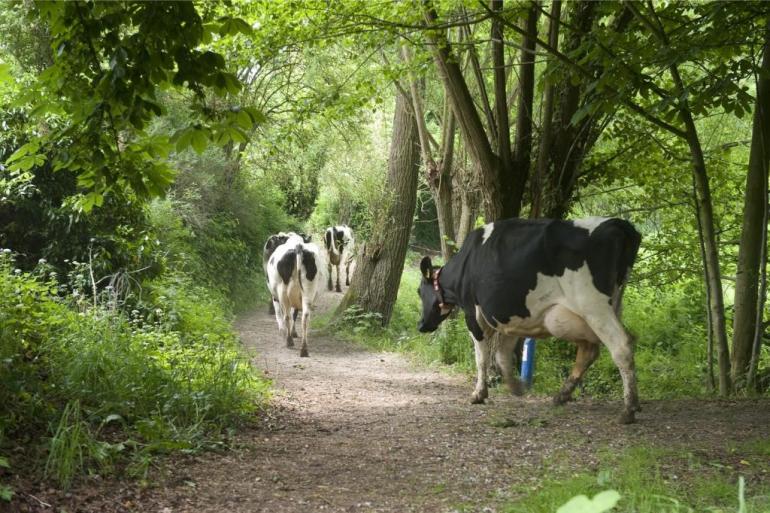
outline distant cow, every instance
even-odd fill
[[[328,255],[328,279],[327,286],[328,290],[332,290],[332,266],[336,267],[337,272],[336,291],[341,293],[340,278],[340,265],[344,265],[346,273],[346,278],[345,282],[346,286],[350,285],[351,266],[355,256],[355,244],[352,229],[345,224],[327,228],[325,234],[325,244]]]
[[[472,403],[483,403],[487,396],[486,376],[492,334],[502,334],[496,352],[496,359],[509,386],[516,392],[511,366],[514,337],[527,336],[540,338],[551,336],[574,342],[578,349],[576,361],[571,373],[554,400],[558,405],[568,401],[587,369],[599,355],[600,342],[607,347],[623,381],[625,406],[619,422],[631,424],[640,408],[637,391],[632,339],[619,320],[623,290],[636,257],[642,236],[625,220],[593,217],[573,221],[508,219],[491,223],[470,233],[459,252],[441,268],[434,268],[429,257],[423,258],[420,265],[423,276],[419,290],[424,310],[418,328],[420,332],[433,332],[456,305],[464,311],[466,323],[475,345],[477,380]]]
[[[290,232],[280,232],[277,234],[271,235],[266,242],[263,249],[263,268],[266,278],[268,274],[267,269],[268,261],[270,257],[279,246],[285,243],[292,237],[300,239],[302,242],[307,243],[311,242],[311,236],[302,233]],[[269,309],[270,315],[275,313],[274,303],[271,301]]]
[[[290,237],[287,242],[277,247],[268,260],[267,271],[269,287],[275,304],[276,318],[281,333],[285,336],[287,347],[293,347],[294,325],[296,315],[292,316],[291,311],[302,310],[300,335],[302,341],[300,357],[308,357],[307,338],[310,314],[322,286],[323,274],[322,260],[319,247],[312,243],[303,243],[299,237],[294,238]]]

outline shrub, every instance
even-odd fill
[[[97,465],[101,468],[127,447],[134,456],[181,447],[196,448],[226,428],[246,418],[267,398],[267,383],[257,378],[239,347],[220,300],[181,277],[175,283],[180,286],[173,290],[169,282],[160,282],[146,301],[155,301],[154,317],[125,316],[120,310],[93,304],[79,295],[60,296],[55,282],[42,280],[14,268],[12,255],[6,251],[0,255],[0,397],[5,408],[0,415],[0,449],[21,439],[48,450],[46,473],[66,487],[79,472]]]

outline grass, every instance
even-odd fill
[[[192,451],[220,445],[226,440],[226,432],[248,421],[269,396],[269,384],[255,373],[237,341],[223,303],[213,292],[181,282],[156,284],[147,294],[159,296],[146,306],[149,316],[135,310],[130,315],[79,294],[62,295],[56,284],[13,269],[10,255],[0,254],[0,396],[4,398],[0,412],[0,457],[14,471],[39,471],[65,489],[85,473],[108,474],[120,461],[137,468],[140,476],[154,455],[179,450]],[[44,468],[34,469],[35,454],[47,454]],[[23,447],[26,452],[20,453],[13,447]]]
[[[529,493],[504,507],[505,513],[552,513],[576,495],[592,496],[604,490],[612,489],[620,492],[621,498],[613,513],[693,513],[697,512],[726,513],[767,513],[770,509],[770,489],[766,476],[762,478],[758,475],[763,470],[725,464],[715,468],[709,456],[673,449],[634,447],[618,453],[606,448],[600,455],[600,471],[573,473],[554,460],[544,471],[545,476]],[[745,461],[765,461],[763,454],[770,442],[763,440],[743,445],[736,455]],[[742,478],[747,483],[742,496],[739,492],[739,483]],[[744,509],[739,508],[743,501]]]

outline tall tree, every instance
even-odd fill
[[[422,160],[426,173],[426,179],[430,188],[436,207],[442,256],[446,262],[453,252],[455,238],[452,205],[451,171],[453,163],[455,131],[455,118],[445,98],[441,124],[440,145],[436,148],[436,143],[429,133],[425,116],[423,96],[424,86],[424,80],[421,87],[412,69],[412,61],[411,52],[409,46],[402,46],[402,54],[404,61],[410,69],[408,74],[409,84],[409,95],[416,120],[419,137]],[[434,153],[438,153],[438,158],[434,158]]]
[[[763,309],[758,307],[759,296],[758,292],[763,251],[766,241],[767,224],[766,213],[768,206],[768,164],[770,160],[770,19],[765,28],[765,38],[761,64],[757,73],[757,87],[749,162],[746,181],[742,228],[738,259],[735,290],[733,343],[732,348],[732,375],[736,388],[741,388],[747,384],[747,375],[753,371],[750,366],[755,339],[755,335],[762,323],[761,313]]]
[[[372,237],[364,243],[356,258],[356,271],[346,294],[337,310],[338,315],[353,305],[365,311],[379,314],[383,325],[389,324],[398,291],[414,215],[420,158],[419,136],[409,97],[399,90],[396,94],[396,101],[385,190],[387,195],[383,210],[378,213],[377,226],[372,232]]]

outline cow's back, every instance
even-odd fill
[[[506,219],[471,232],[459,252],[447,266],[448,274],[460,274],[453,287],[457,292],[459,305],[471,312],[477,304],[492,327],[513,318],[525,319],[543,314],[550,304],[562,303],[578,309],[582,292],[596,292],[611,297],[618,286],[626,280],[639,246],[640,236],[629,222],[618,219],[603,219],[589,230],[572,221],[541,219]]]

